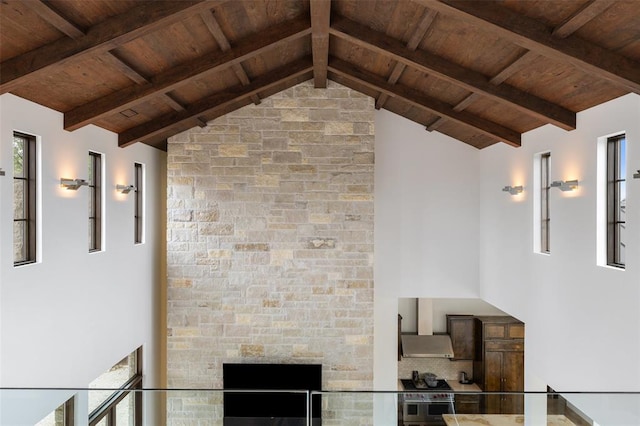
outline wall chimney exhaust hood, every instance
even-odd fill
[[[454,356],[451,340],[449,335],[433,335],[433,328],[432,299],[419,298],[418,301],[418,335],[401,335],[402,349],[403,357],[422,358],[453,358]]]

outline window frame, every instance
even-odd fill
[[[144,164],[136,162],[134,164],[134,187],[135,185],[134,194],[134,244],[144,244],[144,189]]]
[[[540,213],[540,253],[546,254],[550,254],[550,223],[551,225],[549,196],[550,194],[550,170],[551,152],[545,152],[540,155]]]
[[[102,183],[103,155],[97,152],[89,151],[89,180],[88,184],[89,192],[89,213],[88,217],[89,223],[89,253],[102,251],[102,199],[103,187]]]
[[[626,134],[624,133],[607,137],[606,142],[606,259],[607,265],[613,267],[621,269],[625,269],[626,264],[625,260],[621,258],[624,244],[620,236],[619,227],[625,227],[626,221],[623,217],[624,212],[623,210],[620,187],[621,183],[626,186],[626,178],[623,174],[626,170],[626,164],[622,164],[626,159]],[[626,199],[626,187],[625,189],[625,201]]]
[[[13,219],[14,227],[16,222],[25,222],[24,231],[26,235],[23,242],[26,246],[25,253],[25,258],[18,260],[15,259],[15,240],[13,248],[14,252],[14,266],[20,266],[35,263],[37,262],[37,160],[37,137],[23,132],[13,131],[13,139],[22,138],[24,142],[22,165],[22,176],[17,177],[15,171],[15,164],[13,170],[13,182],[15,186],[16,179],[27,183],[24,186],[24,214],[21,218],[16,218],[15,203],[14,206]]]
[[[116,424],[115,420],[117,412],[117,405],[130,394],[132,395],[134,407],[134,426],[143,426],[143,404],[142,385],[143,381],[142,346],[134,351],[135,356],[136,370],[135,374],[128,379],[119,389],[115,391],[108,397],[96,408],[89,414],[88,423],[89,426],[96,426],[99,422],[105,418],[108,425]]]

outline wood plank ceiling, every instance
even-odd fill
[[[631,92],[640,93],[640,2],[600,0],[459,1],[449,0],[227,0],[199,1],[79,0],[3,0],[0,4],[0,93],[10,92],[64,113],[64,128],[71,131],[91,123],[119,134],[119,146],[140,142],[165,150],[167,137],[223,115],[311,78],[320,91],[330,79],[375,98],[376,105],[480,149],[499,142],[519,147],[522,133],[548,123],[566,130],[575,129],[577,112]]]

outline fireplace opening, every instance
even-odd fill
[[[320,391],[322,387],[322,366],[318,364],[264,364],[224,363],[223,368],[223,386],[225,390],[283,390],[283,392],[244,392],[240,393],[225,392],[223,405],[224,409],[224,426],[306,426],[307,404],[307,393],[292,393],[284,392],[286,390]],[[321,426],[321,395],[313,395],[311,407],[312,426]]]

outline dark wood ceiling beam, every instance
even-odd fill
[[[0,94],[8,92],[15,89],[20,85],[32,79],[37,79],[45,75],[49,75],[72,61],[102,54],[123,44],[145,35],[183,20],[189,16],[200,11],[212,8],[217,3],[209,1],[186,1],[171,1],[145,2],[120,15],[114,16],[88,29],[85,36],[77,39],[63,38],[19,56],[6,60],[0,64],[2,71],[0,75]]]
[[[571,36],[563,39],[553,36],[550,29],[541,22],[519,14],[505,7],[497,5],[493,2],[473,1],[438,0],[416,0],[427,7],[462,20],[478,28],[492,32],[507,40],[547,57],[570,64],[592,75],[609,81],[617,85],[625,87],[636,93],[640,93],[640,63],[614,52],[588,42],[575,36]]]
[[[585,24],[611,6],[614,1],[606,0],[591,0],[554,29],[552,35],[561,38],[566,38]],[[528,49],[527,52],[491,79],[490,82],[497,85],[502,83],[516,73],[529,66],[533,60],[539,58],[538,54]],[[453,107],[457,112],[465,109],[480,97],[477,93],[472,93]],[[427,125],[427,130],[432,131],[438,128],[447,121],[446,118],[440,117],[433,122]]]
[[[296,39],[310,35],[311,30],[308,17],[302,17],[269,28],[259,33],[254,34],[238,42],[234,49],[215,55],[208,54],[195,60],[167,70],[153,77],[150,83],[126,88],[83,105],[65,113],[64,122],[64,130],[74,130],[97,120],[133,106],[161,93],[165,93],[202,76],[228,68],[265,52],[275,47]]]
[[[575,129],[576,118],[575,113],[558,105],[535,96],[508,85],[494,85],[483,75],[425,51],[413,51],[407,48],[399,41],[382,33],[377,32],[344,17],[334,18],[329,32],[334,35],[362,47],[390,57],[411,67],[487,97],[496,101],[507,104],[520,111],[555,125],[566,130]]]
[[[388,96],[395,97],[420,108],[447,118],[467,127],[471,127],[476,131],[513,146],[519,147],[521,143],[521,134],[501,125],[465,112],[457,112],[449,105],[443,102],[426,96],[411,88],[396,84],[390,84],[386,79],[360,69],[351,64],[335,58],[331,58],[329,64],[329,71],[388,95]]]
[[[231,46],[217,20],[211,11],[206,11],[199,13],[203,21],[223,52],[230,50]],[[251,82],[241,63],[236,63],[231,66],[233,71],[243,85],[247,85]],[[253,95],[252,100],[257,106],[261,101],[257,95]]]
[[[489,80],[492,84],[497,85],[501,84],[513,75],[530,65],[533,61],[539,57],[539,55],[531,51],[526,51],[525,53],[505,68],[495,76]],[[464,99],[454,106],[454,110],[461,111],[465,109],[470,105],[481,97],[478,93],[472,93],[467,96]],[[446,118],[440,117],[427,126],[427,130],[431,131],[435,130],[443,124],[446,120]]]
[[[223,110],[229,105],[240,101],[269,88],[278,85],[287,80],[293,80],[306,75],[310,78],[313,65],[311,58],[305,58],[279,69],[271,71],[266,74],[255,79],[247,86],[237,86],[203,99],[191,105],[187,106],[185,111],[171,113],[154,119],[144,124],[132,128],[120,133],[118,145],[123,147],[136,142],[141,142],[170,132],[182,131],[192,127],[195,119],[204,116],[209,116],[219,110]]]
[[[418,25],[413,32],[408,41],[406,47],[411,50],[416,50],[418,46],[437,17],[437,12],[429,9],[426,9]],[[403,72],[406,67],[405,63],[397,62],[396,63],[388,79],[389,83],[394,84],[398,81]],[[381,94],[376,101],[376,108],[379,109],[383,107],[389,97],[385,94]]]
[[[176,111],[183,111],[186,109],[184,105],[182,103],[175,99],[175,97],[169,93],[162,93],[161,97],[170,107]]]
[[[22,0],[22,3],[26,5],[51,25],[67,36],[73,39],[77,39],[85,36],[84,31],[73,23],[63,16],[48,3],[40,0]]]
[[[110,51],[104,55],[100,56],[100,61],[104,62],[106,65],[111,67],[117,70],[131,80],[137,84],[141,84],[148,83],[149,79],[136,70],[123,59],[114,51]]]
[[[566,19],[552,31],[552,35],[559,38],[566,38],[611,6],[614,2],[610,0],[591,0],[591,1],[582,6],[580,9]]]
[[[312,31],[312,54],[314,66],[314,88],[326,88],[327,84],[327,71],[329,51],[329,32],[331,9],[331,0],[310,0],[311,27]]]

